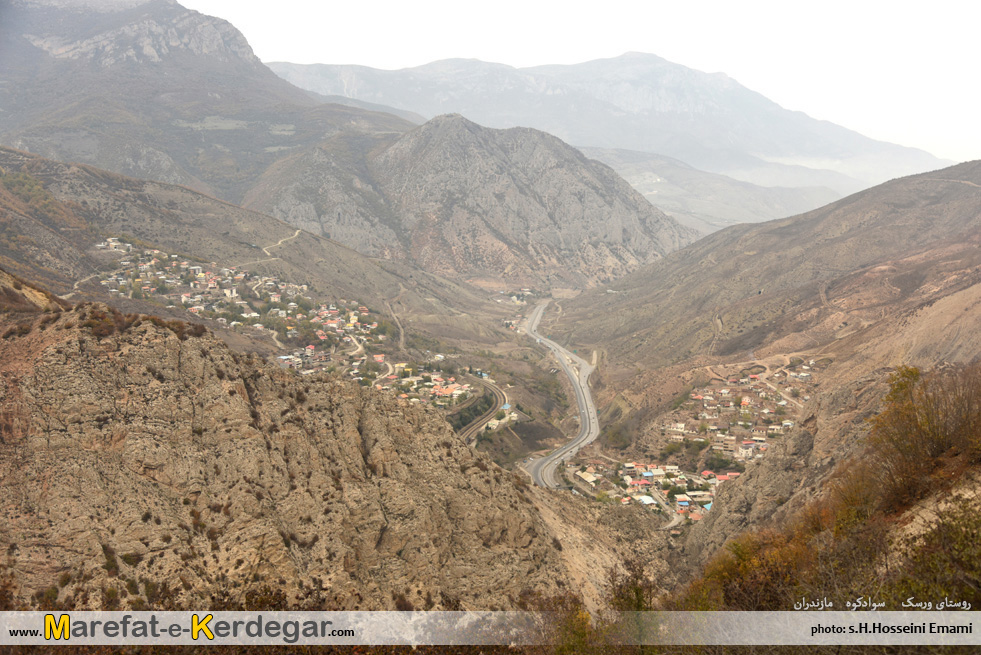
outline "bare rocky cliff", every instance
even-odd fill
[[[390,609],[398,601],[419,608],[506,608],[525,588],[554,593],[563,570],[546,525],[513,477],[464,445],[437,414],[331,378],[298,376],[248,356],[238,356],[198,327],[115,313],[105,306],[88,304],[72,309],[6,313],[0,348],[0,425],[1,547],[8,553],[22,595],[43,591],[89,606],[137,605],[153,598],[163,583],[183,602],[192,603],[219,591],[235,596],[262,585],[273,585],[294,597],[302,586],[323,588],[326,605],[340,609]]]
[[[311,231],[319,230],[365,253],[410,260],[432,273],[551,286],[589,286],[620,277],[693,241],[698,235],[653,207],[607,166],[594,161],[550,135],[530,129],[495,130],[482,127],[457,115],[441,116],[405,134],[384,139],[374,135],[333,137],[310,153],[294,157],[269,170],[245,199],[245,204]],[[365,154],[362,160],[351,159],[356,147]]]
[[[262,67],[242,34],[226,21],[186,10],[175,2],[135,2],[128,7],[121,3],[104,13],[119,13],[124,18],[110,29],[93,34],[80,30],[69,37],[47,33],[40,29],[24,35],[27,40],[54,58],[89,61],[103,67],[111,67],[125,62],[138,63],[158,63],[172,53],[184,50],[192,54],[216,58],[225,61],[251,62],[255,70]],[[77,12],[76,16],[84,23],[86,19],[85,14],[95,9],[81,4],[36,3],[42,6]]]

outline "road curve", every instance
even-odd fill
[[[527,469],[536,485],[553,488],[560,486],[556,476],[556,472],[561,462],[577,453],[583,446],[595,440],[599,435],[599,423],[595,406],[588,385],[588,377],[595,368],[583,359],[537,332],[537,328],[546,308],[550,301],[546,300],[536,306],[529,317],[526,331],[541,344],[546,346],[555,356],[561,368],[569,378],[575,392],[580,422],[580,430],[572,440],[546,456],[530,463]]]
[[[464,426],[458,434],[468,444],[475,442],[478,434],[494,416],[507,402],[507,397],[504,391],[494,384],[482,379],[477,379],[476,383],[484,387],[492,394],[494,402],[490,408],[486,412],[466,426]]]

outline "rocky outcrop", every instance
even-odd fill
[[[101,305],[81,305],[72,310],[39,312],[22,319],[1,341],[0,424],[1,547],[9,554],[21,594],[54,588],[57,596],[90,606],[139,605],[155,594],[153,584],[166,584],[183,604],[220,592],[234,596],[265,584],[299,596],[301,587],[322,587],[326,606],[342,609],[379,609],[410,605],[417,608],[506,608],[526,588],[552,593],[562,569],[546,526],[514,478],[462,443],[438,414],[325,376],[300,377],[250,356],[238,356],[198,327],[118,314]]]
[[[191,54],[216,58],[225,61],[249,61],[258,69],[261,64],[242,34],[226,21],[187,10],[175,2],[145,2],[126,7],[119,5],[113,9],[127,12],[127,21],[95,35],[74,39],[55,34],[25,34],[25,39],[55,59],[84,60],[106,68],[125,62],[136,63],[159,63],[166,57],[182,50]],[[88,9],[77,4],[61,8],[75,11]]]
[[[552,286],[586,287],[620,277],[693,241],[698,234],[657,210],[608,167],[594,161],[550,135],[530,129],[495,130],[482,127],[458,115],[441,116],[399,137],[334,137],[315,149],[269,170],[244,203],[309,230],[316,228],[363,252],[413,261],[424,269],[437,274]],[[360,147],[364,160],[349,160],[356,144]]]

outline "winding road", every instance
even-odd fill
[[[78,293],[79,286],[84,283],[100,275],[99,271],[88,276],[75,282],[72,288],[72,291],[64,295],[58,296],[60,298],[66,300]]]
[[[273,257],[269,251],[269,248],[275,248],[290,240],[294,239],[300,235],[302,231],[301,229],[297,229],[293,235],[281,239],[276,243],[260,248],[269,258],[265,259],[254,260],[246,262],[234,264],[236,268],[259,263],[281,260],[279,257]]]
[[[491,407],[486,412],[463,428],[458,434],[465,442],[469,444],[476,440],[477,435],[502,407],[507,401],[507,397],[504,391],[494,384],[482,379],[475,379],[476,383],[486,388],[493,396],[494,401]]]
[[[580,430],[574,438],[548,455],[529,463],[526,467],[536,485],[552,488],[561,486],[556,478],[556,471],[561,463],[578,452],[583,446],[592,442],[599,436],[599,422],[588,384],[588,377],[594,369],[594,366],[537,332],[538,325],[550,301],[547,300],[536,306],[529,317],[527,325],[527,333],[554,353],[562,369],[569,378],[575,392],[580,422]]]
[[[293,235],[281,239],[275,244],[261,248],[266,255],[271,257],[271,253],[269,252],[269,248],[277,247],[281,245],[287,241],[291,240],[299,236],[302,231],[301,229],[297,229]]]

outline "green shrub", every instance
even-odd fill
[[[126,564],[132,567],[137,565],[141,562],[143,558],[140,554],[134,552],[124,554],[119,558]]]

